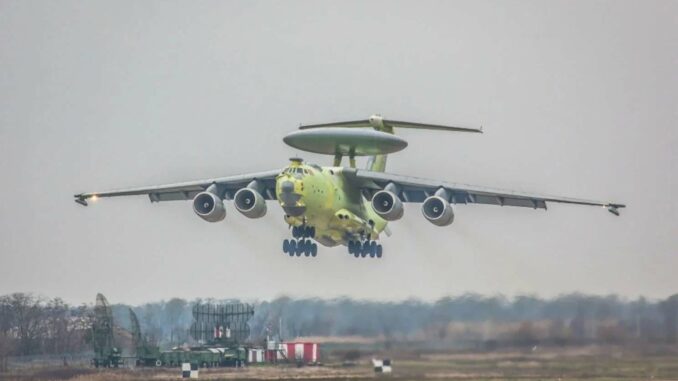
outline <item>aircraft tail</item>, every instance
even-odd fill
[[[359,120],[307,125],[299,125],[300,130],[319,128],[329,128],[333,127],[350,128],[369,128],[386,133],[394,134],[394,128],[402,128],[445,131],[460,132],[483,133],[482,126],[479,128],[474,128],[431,124],[384,119],[381,115],[375,114],[364,120]],[[384,172],[386,166],[387,154],[378,154],[370,157],[368,162],[367,169],[377,172]],[[339,165],[341,159],[341,155],[335,157],[335,165]]]
[[[367,168],[368,170],[376,172],[384,172],[386,167],[387,155],[383,154],[379,155],[371,156],[368,161]]]

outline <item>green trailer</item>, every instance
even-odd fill
[[[178,367],[183,363],[194,363],[204,368],[211,367],[237,367],[245,364],[247,352],[245,348],[228,348],[206,347],[192,347],[187,350],[181,349],[176,349],[169,351],[161,351],[154,365],[158,366]]]

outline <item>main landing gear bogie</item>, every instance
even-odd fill
[[[315,237],[315,231],[316,233],[315,227],[308,226],[304,225],[300,226],[294,226],[292,229],[292,233],[294,238],[311,238]]]
[[[303,255],[307,257],[316,257],[318,252],[318,245],[309,238],[313,238],[315,235],[315,228],[303,225],[301,226],[294,226],[292,229],[293,237],[297,239],[285,239],[283,242],[283,252],[287,254],[291,257],[295,256],[299,257]]]
[[[371,258],[381,258],[383,253],[383,249],[381,244],[377,244],[375,241],[365,240],[367,241],[348,241],[348,250],[349,254],[357,258],[361,257],[364,258],[368,256]]]
[[[309,239],[303,239],[297,240],[291,239],[285,239],[283,242],[283,252],[287,254],[291,257],[295,256],[299,257],[303,255],[307,257],[316,257],[318,252],[317,244]]]

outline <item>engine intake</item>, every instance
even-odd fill
[[[451,224],[454,219],[454,213],[452,207],[446,200],[439,196],[431,196],[426,198],[422,205],[422,213],[427,220],[437,226],[446,226]]]
[[[203,219],[209,222],[217,222],[223,220],[227,214],[222,200],[216,195],[210,192],[205,191],[198,194],[194,197],[193,204],[194,212]]]
[[[235,193],[234,200],[234,204],[237,210],[247,217],[250,218],[259,218],[264,216],[267,211],[266,203],[264,197],[258,192],[249,188],[242,188]]]
[[[400,199],[392,192],[385,190],[375,193],[371,202],[373,210],[381,217],[388,221],[394,221],[400,219],[404,213],[403,205]]]

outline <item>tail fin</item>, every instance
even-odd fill
[[[367,168],[371,171],[380,172],[384,172],[386,167],[387,155],[383,154],[385,155],[379,155],[371,156],[368,161]]]
[[[476,128],[440,125],[384,119],[381,115],[375,114],[364,120],[357,120],[349,121],[307,125],[300,125],[298,129],[329,128],[333,127],[352,128],[371,128],[385,133],[394,134],[394,128],[403,128],[460,132],[483,133],[482,127]],[[386,166],[387,154],[379,154],[370,157],[367,165],[367,169],[377,172],[384,172]],[[335,165],[338,165],[335,160]]]

